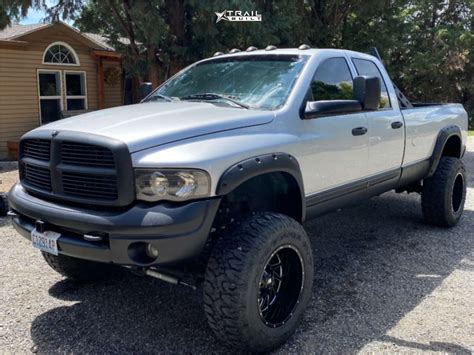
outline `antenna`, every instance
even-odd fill
[[[376,47],[372,47],[371,46],[369,54],[370,52],[370,54],[378,59],[382,62],[382,59]]]

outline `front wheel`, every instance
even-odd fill
[[[284,215],[272,213],[266,213],[248,217],[217,242],[212,252],[207,268],[203,287],[204,297],[204,306],[209,324],[219,339],[226,341],[229,345],[249,351],[256,352],[268,351],[277,347],[287,340],[297,328],[311,297],[313,273],[313,262],[310,242],[302,226],[294,220]]]
[[[457,224],[460,219],[463,212],[466,195],[466,181],[467,183],[465,168],[463,163],[460,159],[452,157],[442,157],[434,174],[431,178],[424,180],[422,194],[422,209],[425,221],[431,224],[444,227],[451,227]]]

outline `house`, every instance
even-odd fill
[[[83,112],[122,105],[124,101],[124,81],[120,55],[106,43],[103,37],[97,35],[82,33],[66,24],[60,22],[51,24],[13,25],[0,32],[0,160],[17,155],[18,139],[26,132],[38,126]]]

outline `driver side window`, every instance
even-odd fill
[[[329,100],[351,100],[353,97],[353,80],[347,63],[345,58],[340,57],[328,58],[320,64],[317,69],[311,84],[312,101]]]

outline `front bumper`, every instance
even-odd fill
[[[35,227],[35,223],[38,219],[46,224],[45,229],[61,233],[58,243],[59,253],[70,256],[89,260],[127,265],[149,266],[175,263],[190,259],[200,254],[209,234],[220,202],[219,198],[195,201],[184,204],[165,202],[154,205],[139,203],[124,211],[102,211],[62,205],[37,198],[26,192],[21,183],[17,183],[10,191],[8,197],[10,209],[14,212],[12,219],[15,229],[27,239],[31,239],[31,232]],[[141,257],[138,246],[148,242],[158,249],[159,255],[156,260],[151,261]],[[84,239],[84,234],[105,236],[100,242],[91,242]]]

